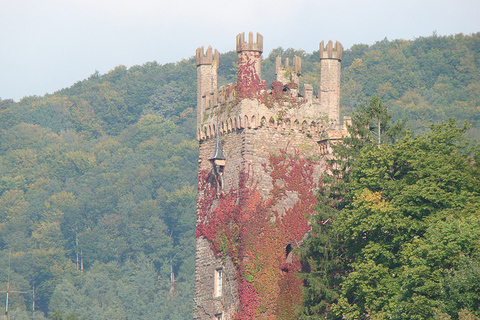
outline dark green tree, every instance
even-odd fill
[[[309,293],[305,304],[312,316],[343,317],[360,319],[377,318],[408,319],[430,319],[445,311],[454,319],[462,309],[476,313],[476,295],[479,289],[475,272],[466,273],[466,263],[462,257],[470,257],[469,264],[472,270],[477,263],[479,238],[476,234],[479,220],[476,211],[480,202],[480,177],[478,173],[478,164],[473,160],[479,152],[475,143],[471,143],[464,136],[469,127],[465,125],[458,127],[456,121],[452,119],[447,123],[431,126],[431,133],[424,136],[414,136],[408,134],[394,144],[377,146],[375,142],[361,149],[357,158],[352,160],[345,188],[351,195],[327,222],[323,215],[326,211],[318,213],[316,223],[312,227],[313,235],[305,245],[308,249],[306,257],[314,262],[312,272],[306,277],[310,284],[322,283],[323,287],[316,295]],[[446,290],[457,296],[458,303],[451,303],[444,294]],[[330,256],[324,254],[330,248],[336,249],[335,255]],[[322,301],[314,303],[313,297],[324,297]],[[460,277],[469,277],[469,283],[460,281]],[[330,237],[319,236],[323,233],[329,233]]]
[[[335,227],[335,223],[339,218],[339,214],[352,200],[352,186],[351,176],[352,168],[360,157],[363,150],[374,148],[378,149],[382,144],[391,143],[397,138],[404,133],[405,120],[391,125],[391,116],[387,113],[387,108],[379,97],[373,96],[368,105],[362,104],[352,117],[352,123],[348,128],[349,136],[344,138],[343,143],[333,146],[334,156],[328,160],[329,170],[322,176],[316,213],[312,218],[312,229],[310,238],[305,241],[305,245],[301,252],[302,256],[310,265],[311,271],[305,274],[308,285],[305,290],[305,295],[303,315],[306,318],[338,318],[330,311],[331,305],[337,302],[339,297],[339,287],[343,277],[349,272],[348,259],[348,248],[344,243],[344,235]]]

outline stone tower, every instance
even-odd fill
[[[329,146],[346,134],[345,125],[339,124],[339,91],[342,48],[341,43],[320,45],[321,79],[318,97],[313,94],[313,86],[307,85],[300,91],[301,58],[295,57],[292,62],[277,57],[275,68],[277,78],[269,90],[266,82],[261,79],[261,56],[263,49],[263,36],[249,33],[247,38],[242,34],[237,35],[238,71],[236,83],[217,88],[218,52],[209,47],[205,52],[202,46],[196,52],[198,90],[197,95],[197,138],[199,142],[199,169],[197,211],[194,319],[295,319],[294,306],[301,303],[301,282],[296,274],[306,266],[293,253],[310,229],[307,217],[314,209],[320,174],[325,168],[324,158],[329,152]]]
[[[341,70],[340,62],[342,58],[342,45],[337,41],[334,47],[332,41],[328,42],[326,47],[324,49],[324,42],[321,40],[320,45],[319,55],[321,62],[321,78],[319,94],[320,102],[321,105],[331,105],[329,106],[339,105],[340,99],[340,68]],[[328,108],[328,117],[331,119],[339,119],[339,108]]]

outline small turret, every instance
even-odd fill
[[[262,85],[261,76],[261,55],[263,51],[263,36],[258,33],[256,35],[256,41],[253,40],[253,33],[249,31],[248,40],[246,43],[244,33],[238,34],[236,38],[236,50],[238,54],[238,63],[237,84],[240,97],[247,97],[252,98],[260,89]]]
[[[300,57],[294,55],[293,63],[293,67],[290,67],[290,63],[289,58],[286,58],[283,66],[281,57],[277,57],[275,63],[275,73],[277,76],[277,80],[285,84],[292,82],[298,85],[299,83],[299,76],[301,73],[301,67],[302,61]]]
[[[221,134],[219,126],[217,125],[216,135],[215,142],[215,148],[213,156],[208,159],[213,164],[213,172],[216,178],[218,185],[219,189],[216,190],[221,192],[224,185],[223,178],[223,174],[226,163],[226,159],[223,152],[221,141]]]
[[[342,59],[343,46],[337,40],[334,47],[332,41],[329,41],[324,48],[324,41],[321,41],[319,47],[319,57],[321,61],[321,77],[319,93],[320,105],[326,112],[330,121],[339,121],[340,88],[340,62]]]
[[[209,46],[204,54],[204,48],[203,46],[196,49],[197,80],[197,124],[199,129],[200,124],[203,120],[203,113],[206,107],[206,99],[202,98],[208,96],[217,88],[217,71],[219,63],[219,53],[216,49],[212,55],[212,48]]]
[[[221,128],[217,127],[216,134],[215,145],[215,149],[212,157],[209,158],[209,162],[210,161],[216,165],[225,165],[225,161],[226,159],[223,153],[223,150],[221,142],[221,136],[220,129]]]

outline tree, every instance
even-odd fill
[[[480,152],[476,144],[464,138],[469,125],[457,126],[456,120],[452,119],[447,123],[431,126],[431,132],[424,136],[407,135],[393,144],[383,144],[378,147],[377,140],[361,139],[370,136],[368,132],[346,139],[347,143],[335,150],[357,150],[350,155],[347,169],[345,159],[336,153],[338,161],[347,170],[339,172],[348,179],[340,179],[321,188],[319,210],[312,223],[312,235],[305,243],[305,248],[302,253],[313,269],[305,276],[309,284],[306,291],[303,315],[307,318],[324,317],[418,319],[432,319],[437,312],[446,312],[455,319],[462,308],[474,313],[477,303],[474,298],[480,288],[475,279],[476,273],[465,273],[466,263],[460,263],[462,256],[470,257],[472,271],[479,257],[478,238],[479,220],[475,213],[480,204],[480,178],[477,159]],[[446,290],[457,295],[457,304],[452,303],[441,293]],[[468,276],[468,284],[458,279]],[[361,145],[348,145],[353,141]]]
[[[355,130],[358,135],[368,143],[374,143],[375,141],[378,148],[380,147],[382,143],[392,142],[401,132],[405,126],[406,120],[400,121],[392,125],[390,124],[391,116],[387,111],[387,106],[383,103],[381,98],[373,94],[368,105],[362,104],[353,116],[352,122],[355,123]]]
[[[305,294],[303,316],[310,318],[317,316],[321,318],[328,317],[337,318],[330,311],[331,305],[337,302],[339,295],[339,286],[343,276],[349,272],[347,247],[344,242],[341,230],[335,227],[335,222],[340,218],[339,214],[353,201],[352,183],[351,179],[352,169],[361,156],[363,150],[380,148],[382,143],[391,143],[404,132],[405,121],[400,121],[392,125],[390,121],[391,117],[387,112],[387,108],[377,96],[373,96],[368,105],[362,105],[352,117],[352,125],[348,127],[349,136],[344,138],[343,143],[334,145],[334,157],[328,160],[329,170],[323,174],[319,191],[317,210],[316,214],[312,216],[312,224],[311,237],[307,239],[301,253],[303,257],[310,265],[311,270],[304,275],[308,283]]]

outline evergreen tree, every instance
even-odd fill
[[[306,275],[308,284],[303,318],[321,317],[359,319],[377,318],[408,319],[431,319],[442,313],[457,320],[463,309],[474,314],[478,312],[476,296],[480,288],[476,279],[475,267],[479,260],[478,246],[480,242],[477,230],[479,221],[477,210],[480,204],[480,177],[476,160],[480,152],[475,144],[464,137],[468,125],[458,127],[454,119],[431,127],[431,133],[424,136],[414,136],[408,134],[394,144],[377,146],[374,141],[362,147],[356,157],[351,160],[343,190],[351,194],[342,198],[342,206],[335,207],[335,201],[330,201],[332,214],[329,221],[326,215],[327,210],[318,212],[312,227],[312,237],[305,242],[304,256],[312,265],[312,271]],[[458,303],[451,303],[450,298],[444,295],[445,290],[456,297]],[[320,199],[328,200],[328,194],[321,193]],[[466,273],[467,263],[473,272]],[[459,279],[468,276],[468,283]]]

